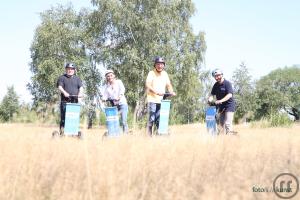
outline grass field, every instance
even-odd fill
[[[133,135],[110,139],[101,140],[104,129],[82,130],[85,134],[84,139],[67,138],[51,139],[51,132],[57,128],[32,125],[12,124],[0,124],[0,199],[64,199],[119,199],[123,200],[142,199],[164,200],[171,199],[280,199],[272,192],[258,192],[257,189],[271,187],[276,176],[284,172],[289,172],[300,178],[300,125],[295,125],[291,128],[279,128],[257,129],[240,126],[234,128],[239,132],[238,136],[221,136],[213,138],[206,134],[205,125],[187,125],[171,127],[172,136],[168,137],[159,137],[149,138],[144,135],[144,131],[133,131]],[[299,192],[294,199],[300,199]]]

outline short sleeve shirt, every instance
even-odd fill
[[[232,85],[230,82],[225,79],[223,82],[224,83],[219,84],[217,81],[214,85],[211,92],[212,95],[216,95],[216,99],[219,100],[220,100],[226,96],[226,95],[230,93],[233,94],[233,90]],[[219,109],[224,110],[228,112],[234,112],[235,110],[235,104],[234,99],[232,96],[230,99],[226,101],[219,105]]]
[[[153,70],[149,72],[147,77],[146,80],[146,84],[150,84],[152,88],[156,91],[160,93],[165,93],[167,84],[170,84],[170,80],[168,75],[167,72],[163,71],[161,73],[157,73],[156,70]],[[163,97],[155,94],[153,92],[149,91],[147,91],[147,101],[153,103],[161,103],[161,101]]]
[[[80,87],[84,86],[83,85],[81,79],[77,76],[76,75],[70,76],[70,77],[65,74],[59,77],[57,83],[57,87],[60,86],[62,86],[63,89],[71,95],[78,95]],[[65,95],[61,94],[61,100],[63,101],[67,101],[64,96]]]

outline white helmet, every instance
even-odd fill
[[[212,76],[215,77],[217,75],[223,75],[223,74],[222,70],[218,69],[216,69],[212,72]]]
[[[113,70],[108,69],[108,70],[105,71],[105,76],[110,73],[114,74]]]

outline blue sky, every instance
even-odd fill
[[[218,67],[224,70],[225,77],[231,78],[232,73],[239,65],[243,61],[250,70],[251,75],[256,79],[279,67],[290,66],[294,64],[300,64],[300,52],[299,48],[300,44],[300,1],[294,0],[288,0],[284,1],[280,0],[254,0],[250,1],[246,0],[229,0],[225,1],[209,0],[194,0],[197,10],[191,21],[193,28],[195,32],[204,31],[206,35],[207,48],[205,66],[208,70]],[[45,1],[33,0],[23,1],[11,0],[1,2],[0,13],[1,36],[0,41],[0,53],[1,57],[0,64],[0,100],[6,94],[7,86],[14,85],[15,88],[22,101],[30,102],[30,97],[29,93],[26,89],[26,83],[30,81],[30,70],[29,72],[30,53],[29,49],[32,41],[35,29],[40,22],[39,13],[59,3],[63,5],[71,1],[65,0],[51,0]],[[89,0],[73,0],[72,3],[76,9],[91,5]]]

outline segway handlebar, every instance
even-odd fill
[[[73,97],[82,98],[85,96],[81,95],[69,95],[69,97]]]
[[[210,106],[216,106],[217,104],[213,101],[212,102],[208,102],[206,103]]]
[[[164,92],[163,99],[164,100],[175,95],[171,94],[173,93],[167,92],[165,94]]]

